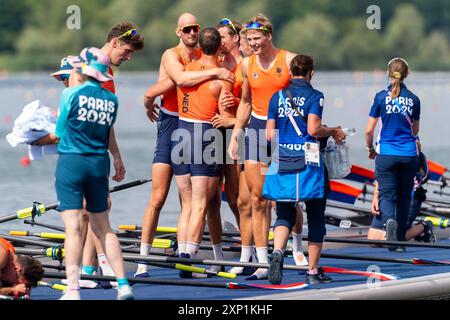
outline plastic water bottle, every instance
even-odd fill
[[[356,129],[354,128],[343,128],[343,130],[346,136],[351,136],[355,135],[356,131]]]

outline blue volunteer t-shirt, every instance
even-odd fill
[[[300,156],[304,156],[304,149],[305,142],[317,142],[316,138],[309,135],[307,131],[307,124],[301,118],[296,110],[291,108],[291,101],[287,96],[285,90],[281,90],[273,95],[270,101],[268,113],[268,120],[275,120],[278,131],[279,147],[280,156],[295,157]],[[324,97],[323,93],[313,88],[309,82],[303,79],[296,78],[292,79],[289,87],[292,97],[306,121],[309,114],[313,114],[321,118],[324,104]],[[299,135],[291,122],[288,115],[291,114],[302,135]]]
[[[417,151],[416,138],[413,134],[412,129],[412,123],[420,118],[420,99],[408,89],[405,84],[401,83],[400,96],[393,100],[390,98],[392,85],[388,86],[388,88],[376,94],[370,112],[370,117],[375,118],[381,118],[381,129],[378,137],[376,150],[378,154],[384,155],[407,156],[417,156]]]
[[[110,129],[113,125],[117,117],[118,101],[116,95],[102,88],[100,83],[92,81],[87,81],[79,86],[67,88],[62,92],[59,106],[60,110],[60,114],[58,118],[55,133],[60,139],[58,146],[58,153],[91,154],[106,154],[108,151]]]

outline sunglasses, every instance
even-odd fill
[[[246,24],[246,29],[253,30],[262,30],[271,33],[271,32],[267,27],[262,24],[258,22],[254,22],[252,23]]]
[[[122,38],[135,37],[133,36],[138,35],[138,33],[137,29],[131,29],[127,31],[118,37],[116,38],[118,39]]]
[[[68,74],[61,74],[60,77],[61,81],[64,81],[69,79],[70,77],[70,75]]]
[[[181,28],[179,28],[182,32],[187,34],[193,31],[196,33],[198,33],[200,30],[200,26],[199,24],[196,24],[192,25],[188,25]]]
[[[234,25],[231,20],[227,18],[223,18],[219,23],[220,26],[231,26],[231,27],[235,33],[235,34],[239,34],[238,33]]]

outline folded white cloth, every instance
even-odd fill
[[[15,147],[19,144],[29,144],[29,156],[30,160],[36,160],[41,159],[43,154],[56,154],[56,145],[38,146],[30,146],[34,141],[50,133],[54,133],[56,128],[56,122],[57,118],[50,108],[43,105],[40,100],[35,100],[24,107],[21,114],[16,118],[12,132],[7,135],[6,139],[11,146]]]

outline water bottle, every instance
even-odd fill
[[[343,128],[343,130],[346,136],[351,136],[355,135],[356,131],[356,129],[354,128]]]

